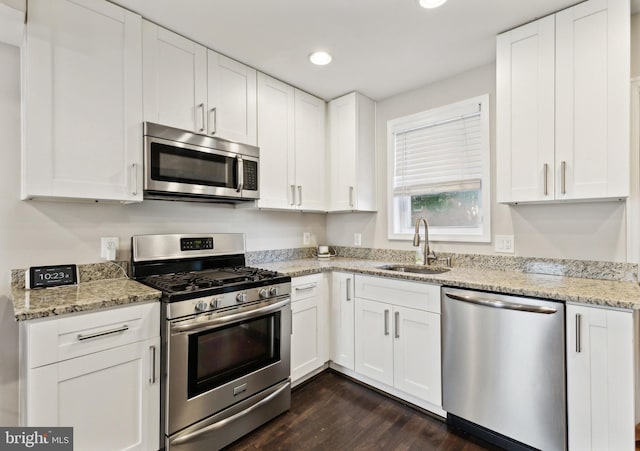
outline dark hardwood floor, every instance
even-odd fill
[[[224,451],[232,451],[262,449],[275,450],[404,450],[476,451],[491,449],[475,439],[458,435],[448,429],[445,423],[363,386],[333,371],[326,371],[292,391],[291,410],[280,416],[229,446]]]

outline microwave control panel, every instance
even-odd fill
[[[244,179],[244,190],[258,191],[258,167],[257,162],[244,160],[244,169],[243,173]]]

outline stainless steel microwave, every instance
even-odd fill
[[[258,199],[259,149],[254,146],[246,145],[149,122],[144,122],[144,198],[155,199],[234,203]]]

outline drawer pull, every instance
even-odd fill
[[[317,283],[311,283],[303,286],[295,287],[295,291],[298,292],[302,292],[311,290],[317,287]]]
[[[77,335],[77,340],[82,341],[98,338],[103,336],[115,334],[127,331],[130,327],[128,325],[124,325],[120,327],[113,329],[86,335],[80,334]]]

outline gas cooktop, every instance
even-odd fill
[[[163,292],[165,301],[171,302],[251,288],[276,284],[290,281],[289,277],[276,272],[257,268],[242,266],[236,266],[196,271],[151,275],[138,280]]]

